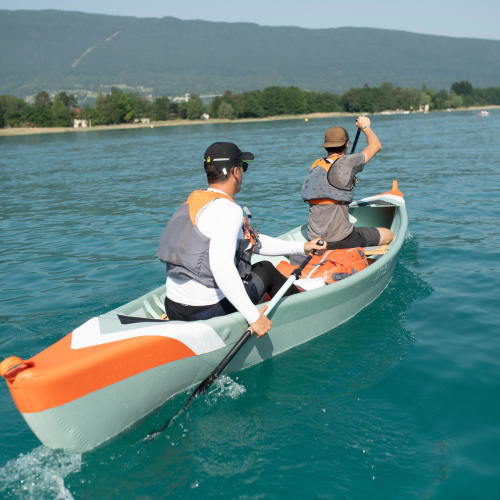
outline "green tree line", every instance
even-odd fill
[[[375,87],[352,88],[343,94],[322,93],[302,90],[296,87],[284,87],[274,86],[263,89],[234,94],[228,90],[221,96],[215,97],[209,105],[204,104],[199,95],[192,93],[188,102],[174,103],[166,96],[158,96],[151,102],[138,93],[128,93],[114,87],[109,94],[99,94],[94,106],[79,107],[75,96],[61,92],[52,97],[45,91],[39,92],[31,105],[16,96],[0,95],[0,127],[36,126],[41,127],[71,127],[74,118],[88,119],[95,125],[130,123],[143,118],[159,121],[173,119],[199,119],[204,112],[214,118],[236,119],[241,118],[307,114],[318,112],[333,112],[374,113],[386,110],[397,110],[416,111],[427,106],[431,110],[491,105],[500,105],[500,86],[476,90],[469,81],[454,82],[449,91],[443,90],[436,92],[425,85],[419,90],[396,87],[387,82]]]
[[[212,118],[231,118],[261,117],[288,114],[305,114],[317,112],[360,112],[375,113],[387,110],[398,110],[417,111],[428,105],[430,110],[437,110],[475,106],[500,105],[500,87],[481,89],[474,89],[468,81],[455,82],[448,91],[444,90],[436,92],[424,85],[421,90],[394,87],[391,83],[384,83],[377,87],[350,88],[344,95],[303,91],[295,87],[270,87],[265,89],[237,94],[226,91],[223,96],[214,98],[208,111]]]

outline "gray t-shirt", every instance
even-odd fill
[[[353,231],[353,224],[349,222],[348,209],[348,205],[332,204],[320,204],[316,205],[310,205],[309,209],[308,226],[308,235],[309,239],[320,237],[324,238],[328,242],[334,242],[342,240],[348,236]],[[358,153],[351,155],[343,156],[336,161],[334,167],[329,170],[328,175],[328,181],[336,187],[341,188],[347,187],[354,176],[359,172],[363,170],[365,163],[365,157],[363,153]]]

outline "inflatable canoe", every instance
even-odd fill
[[[189,322],[163,320],[165,290],[162,286],[139,298],[112,311],[91,319],[57,342],[28,360],[12,356],[0,363],[0,373],[5,379],[17,407],[29,426],[44,445],[53,448],[61,448],[83,452],[94,448],[126,429],[176,395],[205,379],[239,339],[248,326],[239,312],[205,321]],[[227,373],[239,371],[308,341],[331,330],[355,315],[379,296],[389,283],[407,228],[407,216],[403,197],[395,180],[391,191],[352,203],[349,210],[351,219],[356,225],[389,227],[395,236],[388,248],[368,251],[370,265],[365,269],[342,280],[283,298],[270,315],[273,322],[272,330],[262,338],[251,337],[226,368]],[[307,236],[305,224],[281,236],[284,240],[305,241]],[[288,257],[268,257],[276,265]]]

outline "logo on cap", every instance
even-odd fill
[[[249,152],[242,152],[234,143],[226,142],[216,142],[208,147],[204,155],[205,165],[216,163],[221,166],[232,166],[245,161],[249,161],[254,159],[254,155]]]

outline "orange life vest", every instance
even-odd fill
[[[304,269],[301,275],[302,278],[322,278],[327,283],[332,283],[341,280],[366,268],[369,264],[363,249],[359,247],[353,248],[329,250],[320,255],[315,255]],[[298,266],[282,260],[276,267],[283,275],[289,277]]]

